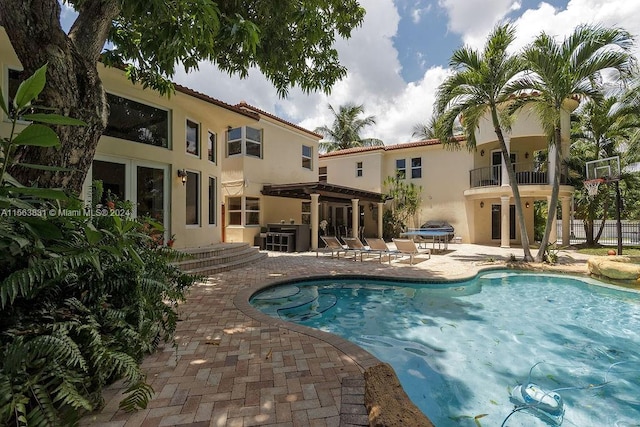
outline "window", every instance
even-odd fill
[[[208,131],[208,155],[207,157],[209,161],[215,164],[217,164],[217,136],[214,132]]]
[[[356,165],[356,177],[362,177],[363,175],[363,162],[357,162]]]
[[[199,145],[200,139],[199,124],[186,119],[186,152],[195,156],[199,156]]]
[[[303,145],[302,148],[302,167],[311,170],[312,168],[312,147],[310,146]]]
[[[227,130],[227,155],[230,156],[235,155],[242,154],[242,128],[235,128]]]
[[[421,158],[419,157],[417,158],[412,158],[411,161],[411,178],[415,179],[416,178],[420,178],[422,177],[422,173]]]
[[[397,159],[396,162],[396,176],[401,179],[405,179],[406,177],[406,160],[404,159]]]
[[[242,128],[232,128],[227,131],[227,156],[244,154],[247,156],[262,158],[262,130],[249,127],[244,127]]]
[[[246,197],[245,204],[245,225],[259,225],[260,223],[259,215],[260,211],[260,199],[252,197]]]
[[[229,225],[242,225],[242,197],[230,197],[228,200]]]
[[[325,166],[321,166],[323,167],[319,167],[319,181],[322,182],[327,182],[327,167]]]
[[[301,209],[302,217],[302,224],[311,224],[311,202],[304,201],[303,200]]]
[[[261,158],[262,154],[261,147],[262,149],[262,131],[258,129],[250,128],[252,127],[245,127],[246,135],[245,134],[246,142],[245,140],[246,148],[245,146],[246,155]]]
[[[110,110],[107,126],[104,132],[104,135],[131,141],[167,148],[169,145],[169,112],[164,110],[147,105],[111,94],[107,93],[107,99],[109,104]]]
[[[243,208],[242,197],[230,197],[228,200],[229,225],[259,225],[260,217],[260,199],[255,197],[244,197],[244,224],[242,223],[243,213]]]
[[[209,225],[216,225],[216,217],[217,213],[216,202],[217,199],[216,194],[216,177],[209,177]]]
[[[187,171],[186,194],[186,225],[199,225],[199,174],[194,172]]]

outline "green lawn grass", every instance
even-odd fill
[[[600,246],[594,247],[578,246],[578,252],[580,253],[592,255],[607,255],[607,252],[612,249],[617,251],[617,247],[613,246]],[[640,256],[640,246],[623,246],[622,254],[628,256]]]

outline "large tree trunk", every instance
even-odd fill
[[[53,128],[61,140],[61,147],[57,149],[34,147],[23,147],[18,150],[15,160],[21,162],[73,168],[73,172],[51,172],[24,168],[14,165],[11,170],[12,175],[26,186],[36,182],[38,186],[65,188],[78,195],[94,156],[98,141],[106,125],[108,108],[102,84],[97,73],[97,63],[112,20],[119,11],[117,0],[87,0],[68,35],[62,29],[60,23],[60,6],[57,0],[0,0],[0,15],[7,33],[27,76],[47,62],[47,83],[37,104],[55,108],[55,112],[85,121],[86,126],[58,126]]]
[[[558,123],[555,128],[554,142],[556,146],[554,178],[550,202],[548,208],[548,214],[543,237],[538,251],[535,258],[536,262],[540,262],[544,261],[545,255],[550,242],[549,241],[551,230],[554,225],[554,220],[557,214],[557,208],[559,195],[561,168],[561,164],[562,158],[561,154],[562,150],[561,141],[561,129]]]
[[[510,154],[507,149],[501,127],[500,128],[496,109],[492,109],[492,118],[494,126],[494,130],[499,140],[503,160],[506,165],[510,184],[514,199],[516,214],[521,234],[521,242],[523,250],[523,260],[527,262],[533,261],[533,257],[530,248],[530,243],[520,195],[515,171],[511,162]]]

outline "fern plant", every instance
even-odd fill
[[[0,425],[31,426],[76,425],[82,415],[102,406],[102,388],[121,378],[128,387],[121,405],[126,411],[145,407],[153,392],[140,368],[140,363],[145,354],[155,350],[162,340],[171,341],[177,322],[177,304],[184,299],[186,290],[195,281],[170,263],[180,257],[177,252],[153,243],[149,230],[138,220],[116,216],[50,216],[61,209],[81,210],[82,202],[61,190],[27,187],[16,181],[8,172],[17,145],[54,146],[59,144],[56,134],[46,125],[83,125],[79,121],[55,114],[33,112],[33,104],[45,83],[46,65],[20,85],[14,100],[11,134],[0,142]],[[18,133],[17,117],[32,122]],[[0,91],[0,106],[8,116],[3,97]],[[21,165],[34,168],[38,165]]]

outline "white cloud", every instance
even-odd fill
[[[318,126],[332,123],[332,117],[327,107],[329,103],[335,107],[350,102],[364,105],[366,115],[376,115],[377,124],[365,132],[362,136],[380,138],[388,144],[410,141],[413,124],[425,122],[430,118],[436,90],[448,71],[442,68],[428,68],[420,81],[406,84],[400,74],[401,66],[391,38],[396,34],[400,19],[396,6],[392,0],[362,0],[367,12],[363,26],[355,31],[351,40],[338,40],[337,46],[342,62],[349,70],[347,77],[335,85],[330,95],[316,93],[307,95],[296,89],[292,89],[287,99],[279,99],[271,84],[256,70],[252,70],[248,79],[244,80],[221,73],[211,64],[202,65],[200,72],[187,75],[180,73],[175,80],[234,105],[242,100],[312,130]],[[518,38],[515,44],[518,48],[528,43],[543,30],[561,37],[569,33],[580,23],[593,23],[594,19],[606,26],[622,26],[636,35],[640,35],[640,21],[634,17],[640,16],[640,1],[618,0],[570,0],[566,9],[556,9],[544,1],[534,9],[526,10],[516,21]],[[478,49],[483,46],[487,35],[495,25],[521,6],[520,0],[493,0],[489,2],[462,0],[439,0],[439,4],[447,10],[450,30],[460,34],[465,43]]]

